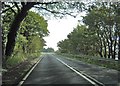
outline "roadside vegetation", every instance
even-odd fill
[[[43,37],[48,35],[49,31],[48,33],[47,27],[47,23],[44,19],[43,17],[36,13],[31,11],[29,11],[28,15],[26,17],[23,22],[22,22],[20,26],[20,30],[16,33],[18,34],[16,39],[16,43],[14,49],[14,51],[11,56],[5,57],[4,56],[3,61],[6,61],[6,65],[5,65],[6,67],[10,66],[9,67],[20,63],[28,59],[35,58],[35,57],[39,57],[40,55],[40,50],[43,49],[44,44],[45,46],[45,42],[43,38]],[[4,27],[3,31],[4,35],[3,33],[3,54],[4,52],[7,40],[7,35],[9,31],[9,27],[11,24],[15,15],[10,11],[9,11],[4,15],[3,16],[3,29]],[[2,66],[4,67],[4,65]]]
[[[2,24],[2,34],[0,32],[0,36],[1,34],[2,36],[2,40],[0,40],[2,43],[2,67],[7,70],[7,72],[3,71],[4,80],[9,81],[13,79],[15,80],[17,76],[20,73],[22,74],[26,68],[22,69],[24,68],[22,67],[29,66],[31,62],[37,59],[39,59],[35,57],[39,57],[42,50],[46,50],[42,48],[45,46],[45,42],[44,37],[49,35],[49,32],[47,28],[48,24],[44,17],[48,18],[49,19],[52,17],[61,18],[65,17],[67,15],[71,16],[75,18],[82,12],[86,12],[86,15],[84,16],[82,21],[83,25],[81,24],[74,28],[73,32],[72,32],[67,36],[68,38],[59,42],[58,45],[60,54],[61,53],[65,53],[79,55],[81,54],[91,56],[99,56],[102,58],[107,58],[115,60],[116,58],[120,61],[120,4],[119,2],[113,3],[114,2],[107,3],[103,3],[93,2],[89,3],[77,2],[46,2],[42,1],[44,2],[2,2],[1,18]],[[89,57],[90,61],[88,62],[93,62],[97,63],[98,62],[91,60]],[[88,61],[88,57],[87,56],[87,60],[82,58],[81,59]],[[47,49],[47,51],[49,50],[54,51],[53,49]],[[78,58],[82,56],[74,56]],[[15,77],[11,77],[11,76],[12,75]],[[6,73],[8,73],[8,77],[7,74]],[[22,72],[19,71],[21,70]]]
[[[18,83],[30,69],[40,58],[39,58],[41,54],[41,51],[45,45],[45,40],[42,38],[49,34],[49,32],[47,28],[48,25],[46,20],[43,17],[36,13],[32,11],[29,11],[27,16],[26,17],[22,22],[20,26],[20,30],[18,30],[17,35],[15,39],[15,43],[13,51],[11,55],[7,56],[5,54],[5,49],[7,45],[6,46],[7,40],[8,42],[7,36],[10,30],[9,28],[14,19],[15,16],[13,12],[9,10],[2,16],[2,20],[3,26],[2,24],[3,29],[2,33],[3,33],[2,39],[3,55],[3,67],[2,65],[4,71],[2,72],[3,76],[2,79],[3,84],[18,84]]]
[[[74,2],[74,6],[72,2],[67,2],[66,4],[63,2],[43,2],[26,2],[22,1],[24,2],[17,1],[19,2],[0,2],[2,9],[0,13],[1,14],[2,28],[2,32],[0,28],[0,34],[2,38],[0,38],[0,40],[2,43],[2,69],[3,67],[2,74],[3,74],[2,81],[3,84],[12,84],[17,83],[20,81],[20,77],[23,77],[26,72],[32,67],[39,58],[36,58],[40,56],[42,49],[43,51],[43,46],[45,46],[45,40],[42,38],[49,35],[49,32],[47,28],[48,24],[47,25],[47,20],[45,20],[45,18],[50,19],[54,17],[61,18],[62,18],[66,15],[69,15],[74,17],[76,16],[70,13],[73,13],[75,11],[71,9],[77,8],[76,10],[81,11],[82,7],[84,4],[80,2],[79,3]],[[48,52],[49,50],[53,52],[54,50],[50,48],[51,49],[47,49]],[[80,6],[78,8],[77,4]]]
[[[113,69],[120,71],[120,65],[118,60],[108,59],[103,58],[99,57],[92,56],[88,55],[76,55],[64,53],[58,53],[56,54],[61,55],[65,57],[66,58],[74,59],[77,60],[90,64],[101,66],[106,68]]]
[[[43,47],[42,52],[54,52],[54,49],[50,47],[46,48],[44,48]]]
[[[120,4],[109,2],[111,3],[98,3],[91,6],[86,11],[86,15],[81,18],[83,18],[82,20],[83,24],[78,24],[77,27],[75,27],[73,31],[67,35],[67,39],[65,39],[61,41],[58,42],[58,46],[59,48],[58,52],[63,53],[61,54],[67,53],[68,57],[74,58],[90,63],[96,64],[102,66],[119,70],[120,66],[118,63],[119,59],[120,61],[120,8],[119,10]],[[91,57],[91,56],[95,57],[94,59],[92,58]],[[118,61],[116,61],[117,59]],[[71,54],[73,55],[70,55]]]

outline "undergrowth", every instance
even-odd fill
[[[18,64],[25,61],[25,60],[29,60],[34,59],[40,56],[40,53],[24,53],[20,52],[16,54],[11,56],[7,61],[6,64],[8,67],[17,65]]]

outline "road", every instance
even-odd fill
[[[111,86],[117,86],[113,84],[116,84],[118,81],[117,72],[115,71],[111,73],[107,72],[101,73],[104,71],[100,68],[95,66],[96,67],[92,67],[91,65],[76,61],[67,59],[57,55],[49,54],[45,54],[43,58],[38,64],[32,72],[28,77],[23,84],[23,85],[28,84],[84,84],[84,86],[95,86],[93,85],[95,80],[97,80],[101,82],[99,83],[112,84]],[[87,76],[81,76],[84,74],[78,74],[81,73],[80,71],[82,71],[82,73],[88,74],[89,75],[96,79],[92,81],[90,77],[89,79]],[[104,75],[99,75],[102,74]],[[80,70],[78,71],[76,71],[78,70]],[[110,77],[109,75],[110,73]],[[104,69],[105,71],[105,68]],[[85,72],[86,71],[88,72]],[[108,75],[105,75],[106,74]],[[112,74],[114,75],[111,75]],[[114,78],[111,78],[112,77]],[[110,81],[111,80],[113,81]]]

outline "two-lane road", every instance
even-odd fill
[[[89,84],[89,86],[93,86],[94,85],[90,85],[91,83],[83,78],[83,77],[80,76],[76,73],[67,67],[59,61],[58,60],[58,59],[49,54],[48,54],[43,57],[43,58],[35,68],[32,72],[27,79],[28,80],[25,80],[24,84],[84,84],[88,85]]]
[[[69,58],[63,58],[63,56],[52,54],[44,54],[43,57],[44,58],[40,61],[27,78],[28,79],[23,80],[23,85],[28,84],[35,84],[39,85],[48,84],[77,84],[87,86],[118,86],[118,71],[94,65],[88,64],[85,63],[80,61],[68,59]]]

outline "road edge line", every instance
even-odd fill
[[[34,65],[23,78],[18,84],[17,86],[21,86],[31,73],[38,64],[44,57],[43,57],[39,59]]]
[[[57,58],[55,58],[67,67],[82,77],[88,81],[92,84],[96,86],[100,86],[95,83],[97,82],[92,81],[93,79],[92,80],[87,77],[89,75],[85,76],[84,74],[86,73],[83,74],[79,71],[73,68],[61,60]]]

